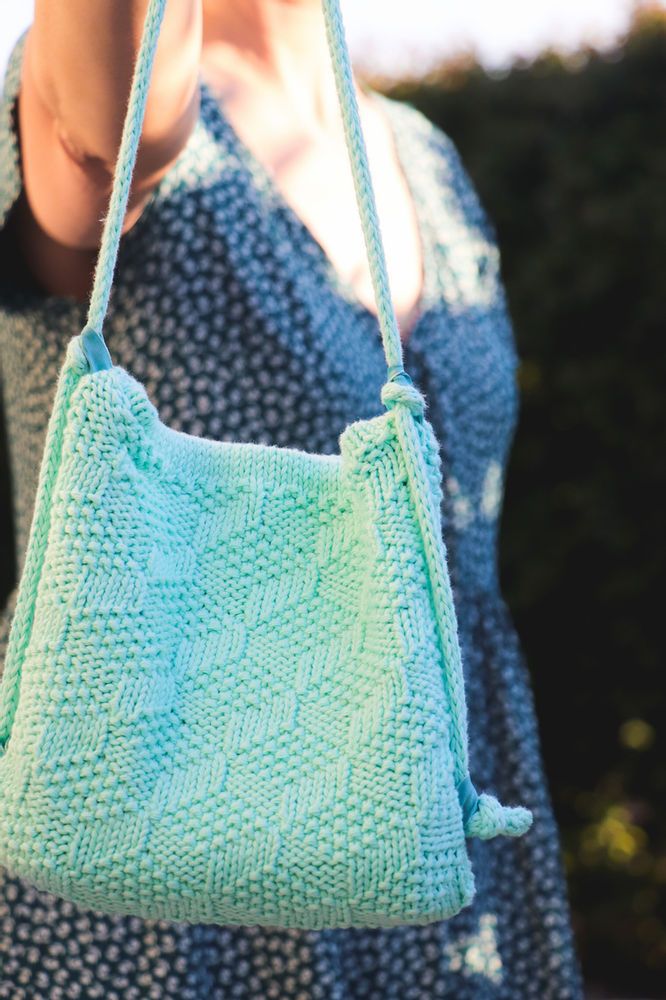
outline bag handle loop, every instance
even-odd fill
[[[134,70],[108,209],[104,224],[85,328],[82,333],[82,345],[91,371],[112,367],[112,361],[103,337],[103,326],[108,307],[122,231],[141,134],[155,53],[167,0],[150,0]],[[403,368],[403,351],[397,319],[392,302],[386,262],[349,54],[339,0],[322,0],[326,34],[334,75],[359,212],[373,285],[389,383],[412,383]]]

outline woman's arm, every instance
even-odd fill
[[[18,118],[25,197],[18,203],[14,224],[21,247],[34,277],[48,293],[86,298],[111,188],[112,173],[119,145],[132,72],[149,0],[36,0],[34,21],[27,35],[19,93]],[[141,142],[124,230],[135,224],[152,191],[187,142],[199,111],[199,93],[197,82],[201,48],[201,0],[168,0],[156,54]]]

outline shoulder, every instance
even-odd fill
[[[394,124],[413,136],[427,142],[431,142],[440,147],[441,152],[456,154],[455,146],[450,136],[439,127],[410,101],[392,97],[378,90],[370,89],[370,95],[391,119]]]
[[[489,242],[496,243],[496,231],[491,219],[487,215],[472,177],[457,145],[451,136],[409,101],[394,98],[373,90],[372,95],[383,109],[391,122],[397,140],[402,147],[403,155],[413,159],[418,158],[420,171],[437,185],[442,187],[447,200],[456,205],[460,213],[471,227],[480,230]]]
[[[407,167],[414,188],[423,206],[429,229],[434,238],[441,263],[439,274],[449,307],[468,314],[503,316],[507,308],[501,272],[501,257],[495,227],[487,214],[462,156],[451,136],[410,103],[379,95],[379,100],[391,123],[399,157]]]

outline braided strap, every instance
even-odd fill
[[[463,672],[456,614],[446,557],[446,549],[439,522],[439,512],[431,490],[425,457],[412,407],[417,403],[411,400],[400,400],[404,405],[396,406],[394,416],[397,435],[407,468],[409,488],[422,542],[430,585],[432,602],[443,661],[443,678],[451,711],[451,728],[450,741],[454,762],[454,780],[460,784],[468,774],[467,720]],[[393,383],[387,383],[382,391],[386,395]],[[398,388],[406,393],[411,387],[402,385]]]
[[[322,0],[326,31],[355,189],[376,302],[384,352],[388,368],[402,368],[403,354],[400,334],[391,296],[384,249],[380,229],[365,143],[361,123],[348,47],[338,0]]]
[[[85,327],[81,335],[81,343],[91,371],[112,367],[112,362],[103,337],[103,325],[108,307],[122,231],[141,134],[155,53],[167,0],[149,0],[141,41],[134,69],[119,151],[114,170],[112,190],[103,229]]]
[[[495,797],[485,794],[477,795],[468,773],[467,716],[463,674],[456,616],[438,510],[429,486],[422,449],[415,424],[424,417],[425,400],[403,368],[403,350],[396,316],[392,303],[384,251],[344,28],[338,0],[322,0],[329,46],[355,189],[371,274],[388,373],[381,394],[382,401],[389,411],[395,409],[395,424],[407,466],[409,482],[427,564],[435,615],[443,657],[444,679],[451,707],[451,744],[454,760],[454,773],[466,835],[489,838],[502,834],[517,836],[525,832],[532,823],[532,812],[521,807],[503,807]]]

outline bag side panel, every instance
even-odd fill
[[[51,523],[52,499],[61,465],[63,442],[71,397],[84,369],[83,359],[72,341],[59,375],[45,440],[31,525],[23,570],[17,591],[15,608],[9,633],[4,670],[0,678],[0,757],[9,739],[20,694],[20,686],[23,658],[30,639],[36,599]]]

